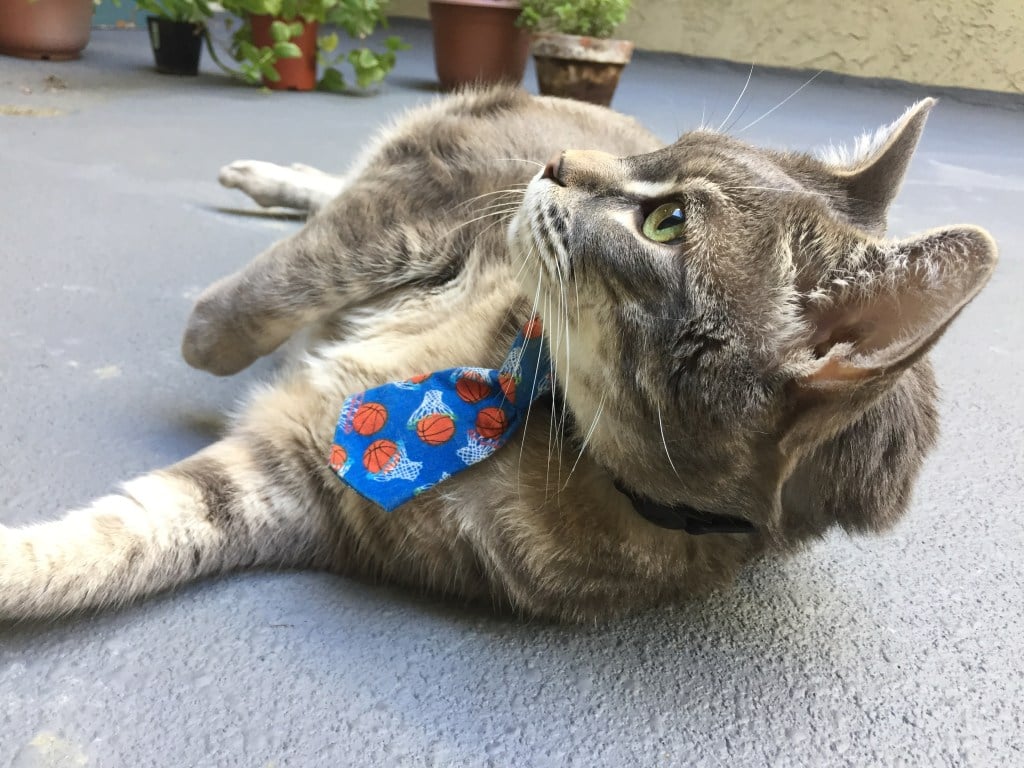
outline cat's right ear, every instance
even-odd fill
[[[836,181],[845,194],[846,200],[842,207],[853,224],[868,232],[881,234],[885,232],[888,209],[901,187],[912,157],[917,147],[929,114],[937,100],[926,98],[911,106],[898,120],[882,128],[873,137],[865,137],[858,143],[862,145],[855,158],[839,165],[834,172]]]
[[[830,408],[857,400],[860,394],[872,394],[892,381],[932,347],[963,307],[981,290],[992,273],[998,258],[996,244],[984,230],[969,225],[935,230],[911,239],[889,243],[861,241],[802,297],[801,368],[795,378],[797,411],[803,410],[800,404]]]

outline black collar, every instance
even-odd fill
[[[685,531],[689,535],[718,534],[749,534],[756,533],[757,529],[751,522],[742,517],[718,514],[702,511],[688,505],[667,506],[633,492],[618,480],[614,479],[614,484],[617,490],[628,498],[638,514],[653,524],[666,529]],[[550,398],[553,407],[565,409],[566,423],[566,432],[576,433],[575,416],[567,406],[559,390],[556,386],[553,391],[541,400]]]
[[[671,530],[681,530],[691,535],[699,535],[717,533],[747,534],[756,533],[757,529],[750,521],[740,517],[703,512],[687,505],[666,506],[631,491],[616,479],[614,483],[617,490],[629,499],[637,513],[653,524]]]

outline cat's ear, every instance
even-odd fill
[[[997,246],[984,229],[962,226],[935,230],[912,239],[890,243],[862,242],[805,297],[803,349],[810,352],[812,361],[796,380],[801,390],[823,395],[842,394],[850,395],[865,384],[905,369],[928,351],[959,312],[988,281],[997,261]]]
[[[885,231],[888,209],[900,188],[929,114],[937,100],[928,98],[916,103],[893,123],[880,129],[874,135],[861,140],[854,159],[839,163],[835,171],[835,177],[846,198],[846,204],[842,206],[852,223],[865,231],[880,234]]]

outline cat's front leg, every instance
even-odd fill
[[[221,168],[218,177],[220,184],[229,188],[237,188],[263,207],[285,207],[314,214],[343,191],[346,183],[344,178],[328,174],[310,166],[299,164],[284,166],[262,161],[248,160],[239,160]]]
[[[222,376],[232,375],[242,370],[259,358],[272,352],[300,328],[335,306],[336,294],[328,288],[332,282],[323,274],[325,267],[315,250],[316,237],[305,229],[273,245],[245,268],[212,284],[199,297],[189,318],[182,344],[182,354],[188,365]]]

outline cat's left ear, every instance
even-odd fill
[[[872,137],[861,140],[867,145],[853,161],[839,167],[834,171],[835,179],[846,198],[843,208],[852,223],[867,232],[882,234],[885,230],[888,209],[900,188],[930,112],[937,100],[927,97],[913,105],[895,122],[881,129]]]
[[[901,372],[928,351],[960,311],[986,284],[997,263],[997,245],[984,230],[968,225],[935,230],[914,238],[893,243],[866,241],[856,242],[845,256],[804,299],[803,316],[805,335],[801,344],[814,360],[796,380],[801,389],[824,395],[852,395],[865,384]]]

